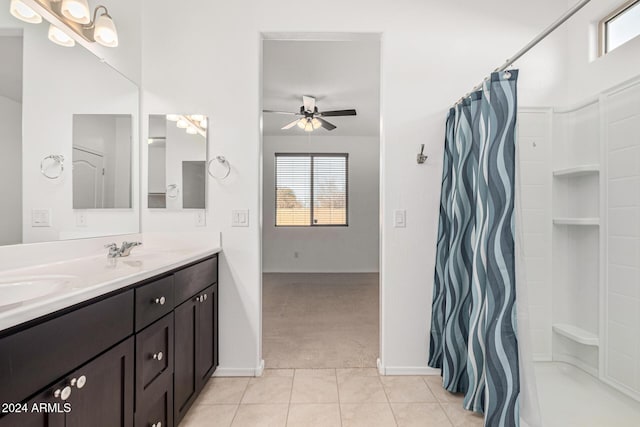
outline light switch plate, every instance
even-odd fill
[[[202,227],[206,226],[206,211],[202,210],[200,210],[196,212],[196,216],[195,221],[197,227]]]
[[[394,227],[397,228],[405,228],[406,226],[406,211],[404,210],[398,210],[394,211]]]
[[[249,225],[249,210],[233,210],[232,213],[232,227],[248,227]]]
[[[44,209],[32,209],[31,218],[31,227],[51,227],[51,208],[46,208]]]

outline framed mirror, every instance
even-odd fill
[[[207,134],[208,120],[206,116],[195,114],[170,114],[166,115],[149,115],[148,144],[148,189],[147,200],[149,209],[165,209],[172,210],[195,209],[206,209],[206,200]]]
[[[0,106],[0,140],[2,144],[4,168],[0,169],[0,198],[0,245],[31,243],[135,233],[140,231],[139,174],[137,169],[139,140],[139,89],[137,85],[82,46],[65,47],[52,43],[48,37],[48,25],[25,23],[11,16],[8,7],[0,9]]]

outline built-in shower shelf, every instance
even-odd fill
[[[571,325],[567,324],[553,324],[553,331],[558,334],[570,339],[578,343],[589,346],[599,346],[599,340],[598,336],[590,332],[576,326]]]
[[[565,225],[586,226],[598,226],[600,221],[599,222],[599,218],[575,218],[566,217],[562,218],[554,218],[552,222],[556,225]]]
[[[552,172],[555,177],[575,177],[587,175],[595,174],[599,173],[600,167],[596,164],[589,164],[587,165],[583,165],[567,168],[559,169]]]

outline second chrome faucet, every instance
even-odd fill
[[[125,257],[129,256],[132,249],[134,247],[142,245],[142,242],[131,242],[123,241],[123,242],[120,248],[114,242],[104,246],[109,249],[107,256],[109,258]]]

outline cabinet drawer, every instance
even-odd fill
[[[135,315],[136,321],[136,331],[140,330],[173,310],[174,306],[174,281],[173,276],[168,276],[135,289],[135,299],[136,311]]]
[[[176,305],[180,304],[204,289],[212,285],[217,282],[218,270],[218,261],[217,256],[178,271],[174,274],[175,280],[175,285]]]
[[[127,291],[44,322],[25,330],[0,339],[0,402],[20,402],[39,390],[52,383],[133,333],[134,317],[134,300],[133,291]]]
[[[136,392],[138,403],[147,399],[146,392],[154,381],[158,380],[167,376],[171,376],[173,372],[173,361],[174,317],[173,312],[142,331],[136,335]]]
[[[143,401],[137,404],[135,419],[135,427],[149,427],[155,425],[165,427],[173,427],[173,388],[172,375],[154,382],[148,390]]]

